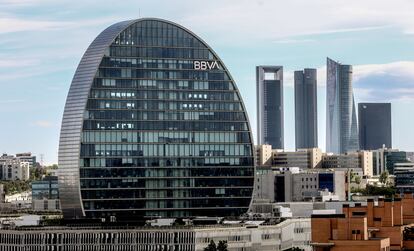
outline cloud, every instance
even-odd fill
[[[50,128],[55,126],[52,122],[45,120],[38,120],[31,123],[32,127],[33,126],[44,128]]]
[[[57,21],[52,21],[38,20],[22,18],[12,17],[2,17],[0,20],[0,34],[3,33],[17,32],[26,31],[43,31],[57,29],[61,29],[68,26],[71,23],[67,22]]]
[[[385,102],[390,102],[396,100],[407,101],[411,102],[414,101],[414,61],[400,61],[384,64],[358,65],[354,67],[354,87],[361,91],[355,94],[360,101]]]
[[[22,99],[11,99],[9,100],[0,100],[0,104],[7,104],[20,103],[26,101]]]
[[[183,23],[188,25],[196,30],[207,32],[213,34],[222,39],[228,37],[235,43],[247,43],[253,40],[287,38],[294,36],[300,36],[349,32],[361,32],[392,27],[399,29],[408,34],[414,32],[414,20],[411,13],[414,8],[414,1],[406,0],[396,0],[392,1],[384,0],[344,0],[330,1],[322,0],[304,1],[300,0],[282,1],[263,0],[259,1],[245,0],[239,0],[236,5],[234,1],[209,1],[210,8],[197,7],[196,3],[191,5],[192,11],[187,15],[181,18]]]
[[[317,40],[311,39],[281,39],[273,41],[274,43],[283,44],[290,44],[305,43],[314,42]]]
[[[353,65],[353,84],[354,94],[358,102],[390,102],[398,100],[410,102],[414,102],[414,61],[399,61],[389,63],[379,64]],[[326,86],[326,66],[317,67],[318,86],[322,87]],[[292,87],[294,82],[293,71],[286,71],[284,75],[284,80],[285,86]]]

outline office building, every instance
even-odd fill
[[[256,78],[257,84],[256,88],[257,94],[257,133],[258,131],[257,140],[259,145],[267,144],[272,146],[272,149],[284,149],[284,124],[283,91],[283,66],[256,66]]]
[[[403,163],[410,162],[405,151],[401,151],[397,149],[392,149],[383,148],[376,150],[372,151],[373,155],[373,174],[375,175],[379,175],[386,170],[391,174],[394,174],[394,167],[395,163]]]
[[[326,151],[331,152],[336,154],[341,153],[353,152],[359,150],[358,133],[358,129],[354,98],[352,86],[352,65],[344,65],[327,58],[327,83],[326,122]]]
[[[414,163],[408,162],[410,163],[395,163],[394,167],[394,171],[395,179],[394,178],[395,187],[399,193],[413,193],[414,191]]]
[[[110,251],[151,251],[155,250],[202,251],[213,241],[217,244],[221,241],[226,241],[228,251],[249,250],[261,250],[265,251],[276,250],[290,250],[295,247],[307,251],[311,251],[310,241],[311,220],[307,219],[288,219],[278,224],[263,224],[263,221],[253,221],[249,222],[235,221],[224,224],[219,224],[207,226],[188,226],[140,227],[135,228],[131,226],[123,228],[107,226],[106,228],[93,226],[83,227],[79,226],[65,227],[40,227],[8,229],[0,228],[0,250],[5,251],[28,250],[46,251],[53,250],[70,251],[74,250],[83,251],[99,251],[103,250]]]
[[[59,183],[61,206],[65,218],[108,218],[129,222],[142,217],[236,216],[246,212],[252,197],[254,174],[253,142],[247,114],[241,96],[231,75],[216,53],[203,40],[186,28],[166,20],[148,18],[121,22],[108,27],[95,39],[84,54],[74,75],[65,106],[61,129],[59,151]]]
[[[295,106],[295,135],[296,149],[309,148],[318,148],[318,134],[317,111],[317,69],[305,69],[302,71],[295,71],[294,74]]]
[[[391,115],[391,103],[359,103],[358,106],[359,139],[360,145],[360,150],[376,150],[384,147],[388,148],[392,148]]]
[[[372,152],[368,151],[361,151],[357,152],[343,154],[324,154],[322,158],[322,168],[327,169],[347,169],[355,171],[360,169],[363,173],[363,175],[369,176],[373,176],[373,157]]]
[[[30,167],[34,167],[36,164],[36,156],[32,155],[32,153],[28,152],[24,153],[18,153],[16,154],[16,158],[17,158],[24,162],[28,162]]]
[[[41,180],[33,181],[31,182],[32,192],[32,207],[33,211],[55,211],[60,209],[59,201],[58,176],[46,176]]]
[[[308,149],[298,149],[295,151],[287,151],[273,150],[272,159],[272,167],[298,167],[302,169],[320,168],[323,155],[321,149],[317,148],[312,148]]]

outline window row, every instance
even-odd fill
[[[135,157],[142,156],[149,157],[158,156],[165,157],[169,156],[174,157],[203,156],[209,157],[226,156],[251,156],[252,154],[250,145],[233,145],[205,144],[201,145],[193,144],[139,144],[141,145],[133,144],[81,144],[81,156],[95,157],[96,156],[108,157],[115,156],[128,156]]]
[[[248,131],[248,127],[246,122],[211,122],[205,121],[201,122],[197,121],[126,121],[122,122],[112,121],[107,121],[85,120],[83,124],[83,130],[154,130],[158,131],[162,130],[175,131]]]
[[[171,25],[164,22],[154,21],[144,21],[132,25],[120,33],[115,40],[113,44],[119,44],[124,45],[135,44],[153,46],[170,46],[189,47],[193,47],[206,48],[197,38],[190,34],[186,31],[180,28]],[[149,39],[153,38],[157,40]]]
[[[117,177],[130,177],[134,178],[145,177],[214,177],[237,176],[253,176],[253,168],[236,168],[232,167],[226,168],[227,167],[211,168],[191,168],[187,167],[179,168],[131,168],[124,167],[120,168],[109,168],[105,169],[101,168],[87,168],[80,169],[80,178],[94,178]]]
[[[190,59],[194,59],[213,60],[214,56],[208,49],[192,48],[179,48],[157,47],[145,47],[137,46],[136,44],[120,45],[114,44],[110,46],[110,57],[130,57],[153,58],[169,58]],[[154,38],[148,37],[146,38],[140,38],[138,42],[143,43],[157,40],[160,38]],[[178,39],[170,39],[171,43],[178,42]]]
[[[82,157],[80,160],[80,166],[83,167],[162,167],[187,167],[222,166],[249,167],[253,168],[253,157],[225,157],[216,157],[194,158],[179,158],[181,157],[173,158],[169,157],[163,158],[164,157],[150,158],[131,158],[133,157],[125,158],[86,158]]]
[[[246,118],[243,112],[200,112],[196,111],[178,112],[173,112],[169,113],[163,112],[151,112],[139,111],[117,110],[87,110],[85,116],[86,119],[125,120],[159,120],[163,121],[172,120],[174,121],[179,120],[189,120],[212,121],[214,120],[219,121],[246,121]]]
[[[224,179],[218,176],[216,179],[154,179],[152,180],[131,178],[129,179],[81,179],[80,181],[81,189],[90,188],[131,188],[162,189],[186,187],[191,188],[214,187],[245,187],[252,186],[253,180],[251,177],[244,178],[240,177],[234,178],[229,179],[229,178]]]
[[[143,79],[147,78],[152,79],[168,79],[166,80],[174,79],[203,80],[230,80],[227,74],[220,72],[216,70],[206,71],[194,71],[190,70],[180,71],[156,70],[141,69],[121,68],[99,68],[97,73],[97,77],[108,78],[139,78]]]
[[[101,62],[100,67],[126,67],[137,68],[168,69],[194,69],[194,60],[189,60],[167,59],[156,59],[134,58],[124,58],[104,57]],[[219,69],[223,70],[223,68],[218,61],[219,67],[218,65]]]
[[[139,143],[149,143],[153,142],[164,143],[250,143],[250,136],[248,132],[130,132],[126,131],[120,132],[110,132],[88,131],[82,133],[82,143],[114,143],[118,142]]]
[[[125,89],[121,90],[112,90],[92,89],[90,93],[90,98],[101,98],[134,99],[141,99],[176,100],[207,100],[230,101],[239,101],[238,93],[233,91],[223,92],[185,92],[181,91],[139,90],[138,91]]]
[[[105,78],[95,78],[93,86],[96,87],[103,87],[108,88],[112,87],[121,88],[129,88],[152,89],[159,89],[182,90],[234,90],[233,85],[230,81],[203,81],[181,80],[162,80],[140,79],[141,80],[133,79],[127,79]]]
[[[187,210],[191,208],[203,208],[214,207],[220,210],[220,207],[226,208],[227,207],[246,207],[249,205],[251,198],[235,198],[230,200],[223,198],[212,199],[206,198],[201,198],[199,199],[187,199],[186,201],[178,200],[157,200],[153,201],[141,200],[117,200],[95,201],[86,201],[83,203],[85,210],[96,210],[109,209],[112,211],[118,209],[136,209],[179,208],[185,209]],[[158,215],[157,212],[149,212],[154,215]]]
[[[222,102],[200,101],[188,101],[184,102],[170,101],[160,101],[154,100],[150,101],[136,100],[125,100],[127,102],[117,103],[123,101],[123,100],[102,100],[88,99],[87,109],[118,109],[118,107],[129,109],[161,110],[198,110],[221,111],[242,111],[242,107],[240,102]]]
[[[117,199],[115,198],[123,199],[127,198],[134,199],[140,199],[144,200],[149,199],[158,199],[162,198],[167,199],[171,199],[209,197],[246,197],[251,196],[251,189],[245,188],[220,188],[206,189],[179,189],[175,190],[171,189],[165,190],[98,190],[82,190],[82,200],[98,200],[106,198]]]

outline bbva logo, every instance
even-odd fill
[[[204,70],[219,69],[219,65],[217,61],[194,61],[193,64],[195,70]]]

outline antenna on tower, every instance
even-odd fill
[[[44,154],[40,154],[40,163],[43,168],[44,165]]]

